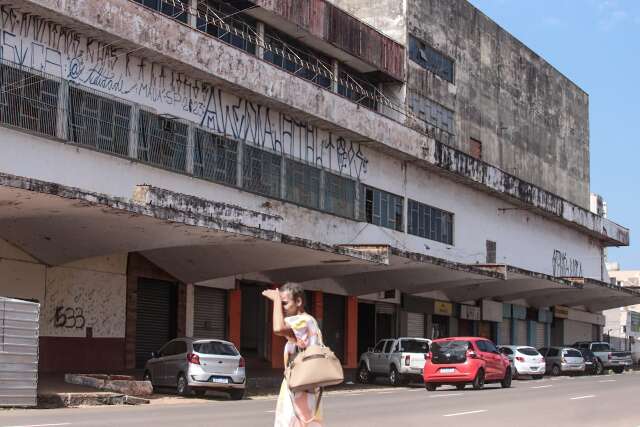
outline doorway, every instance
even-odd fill
[[[345,327],[346,321],[345,317],[346,303],[344,296],[324,293],[323,296],[323,323],[322,328],[324,343],[329,346],[338,358],[344,363]]]
[[[376,315],[375,304],[370,303],[358,302],[358,356],[366,352],[368,348],[376,346]]]
[[[248,283],[242,282],[241,287],[241,327],[240,347],[241,352],[247,361],[247,366],[255,367],[268,366],[265,362],[270,359],[270,351],[271,325],[269,317],[269,304],[266,298],[261,295],[263,291],[269,288],[268,286],[255,283]]]

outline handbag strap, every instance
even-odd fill
[[[316,415],[317,411],[320,406],[321,400],[322,400],[323,392],[324,391],[322,387],[318,387],[319,391],[316,398],[316,404],[314,409],[312,413],[312,418],[308,420],[305,420],[297,413],[294,401],[293,393],[289,388],[289,394],[292,406],[293,413],[298,421],[303,425],[308,424],[313,421]]]

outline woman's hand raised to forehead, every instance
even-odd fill
[[[275,300],[280,298],[280,296],[279,291],[275,289],[270,289],[268,290],[264,290],[262,293],[263,296],[271,300],[272,301],[277,301]]]

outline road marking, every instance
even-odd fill
[[[450,397],[457,396],[461,396],[465,393],[451,393],[449,394],[435,395],[428,397],[431,398],[437,398]]]
[[[552,387],[552,385],[544,385],[540,386],[530,387],[532,389],[539,389]]]
[[[465,415],[481,413],[488,412],[488,410],[482,409],[484,410],[479,410],[463,412],[450,414],[442,415],[445,417],[451,417]]]
[[[396,392],[394,391],[383,391],[381,392],[376,393],[378,394],[391,394]]]
[[[273,410],[268,410],[270,411],[265,411],[265,413],[274,413],[277,411]]]
[[[586,396],[581,396],[570,398],[570,400],[575,400],[586,399],[595,397],[595,395],[584,395]]]
[[[603,380],[597,381],[600,383],[605,383],[616,382],[616,380],[611,379],[609,380]]]
[[[5,426],[8,427],[41,427],[58,426],[62,426],[71,425],[71,423],[54,423],[52,424],[39,424],[33,425],[13,426]]]

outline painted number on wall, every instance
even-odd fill
[[[83,309],[80,307],[75,307],[75,308],[59,306],[56,309],[54,321],[54,326],[58,328],[70,328],[68,329],[77,328],[79,329],[84,327],[86,322],[83,313]]]

